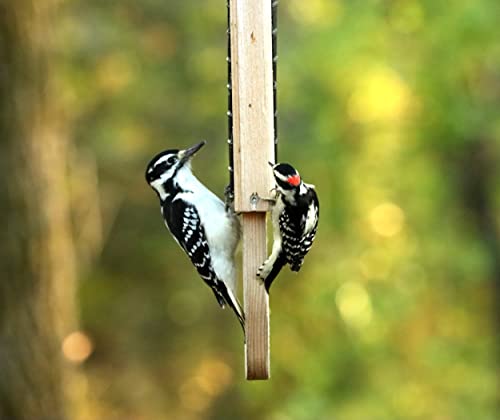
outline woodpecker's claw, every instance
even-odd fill
[[[259,268],[256,274],[257,278],[263,283],[269,274],[269,267],[267,267],[266,263],[263,263]]]

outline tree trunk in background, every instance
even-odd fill
[[[61,125],[57,124],[51,99],[50,72],[51,55],[49,38],[50,14],[55,9],[50,0],[0,0],[0,219],[4,225],[1,231],[0,250],[0,420],[57,420],[67,418],[64,391],[69,378],[61,350],[62,339],[75,327],[75,309],[74,305],[75,273],[74,245],[72,239],[66,173],[66,145]]]
[[[479,138],[474,141],[470,141],[468,147],[463,148],[460,155],[452,160],[458,175],[458,188],[462,196],[464,207],[469,211],[483,243],[491,264],[490,272],[492,284],[493,300],[493,324],[497,326],[496,338],[497,342],[497,368],[500,367],[500,360],[498,356],[500,348],[500,333],[498,329],[500,325],[500,234],[496,219],[497,212],[493,195],[493,186],[499,181],[495,179],[494,170],[499,160],[490,144],[495,144],[491,139]],[[497,395],[497,404],[500,408],[500,395]]]
[[[494,177],[494,171],[497,160],[493,149],[490,145],[495,143],[491,140],[479,138],[468,143],[468,147],[464,147],[461,154],[455,162],[457,173],[461,175],[458,179],[458,184],[461,191],[465,208],[469,210],[473,221],[483,242],[491,263],[491,276],[493,283],[493,289],[495,293],[496,311],[495,316],[496,324],[500,326],[500,279],[500,240],[496,217],[497,212],[494,201],[493,192],[494,183],[498,182]]]

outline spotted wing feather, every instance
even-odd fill
[[[195,207],[181,199],[177,199],[170,203],[170,205],[163,205],[163,211],[167,226],[178,243],[188,256],[202,279],[213,291],[217,300],[221,307],[224,307],[225,300],[220,290],[220,283],[213,268],[209,248],[204,229],[200,222],[200,217]]]
[[[282,240],[282,245],[287,263],[291,265],[300,264],[300,240],[302,232],[300,225],[294,221],[289,212],[285,209],[281,214],[279,218],[279,223]]]
[[[287,261],[292,271],[299,271],[303,262],[305,256],[310,250],[316,234],[319,216],[319,204],[316,194],[312,188],[308,192],[309,198],[304,204],[307,209],[311,205],[313,209],[311,213],[299,212],[295,212],[293,207],[286,207],[279,219],[279,224],[283,242],[283,248]]]
[[[302,264],[305,256],[310,250],[316,234],[318,224],[318,220],[316,217],[316,222],[311,230],[301,236],[300,241],[297,252],[298,252],[298,258],[296,258],[296,262],[291,263],[291,271],[299,271]],[[318,212],[318,209],[315,211]]]

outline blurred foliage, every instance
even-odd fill
[[[279,159],[296,164],[306,181],[316,185],[323,211],[317,240],[299,275],[284,271],[272,290],[272,380],[253,383],[244,380],[241,329],[228,311],[221,311],[163,225],[156,198],[143,179],[145,164],[161,149],[189,146],[203,138],[209,141],[193,165],[200,178],[221,195],[227,181],[225,25],[225,1],[125,1],[68,0],[57,26],[60,97],[76,143],[75,168],[85,154],[97,157],[104,244],[99,260],[85,268],[80,294],[84,352],[81,391],[88,392],[91,400],[79,413],[82,419],[257,419],[261,420],[378,419],[492,420],[498,418],[497,353],[499,299],[498,225],[500,210],[500,52],[497,0],[438,2],[427,0],[309,0],[283,0],[279,12]],[[489,213],[494,223],[482,228],[481,222]],[[84,185],[88,178],[76,176],[75,185]],[[477,199],[466,191],[483,192]]]

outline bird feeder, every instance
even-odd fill
[[[242,215],[242,223],[244,308],[246,316],[246,339],[245,350],[246,378],[250,380],[270,378],[270,347],[269,298],[263,284],[256,276],[257,270],[267,257],[266,212],[270,211],[269,193],[273,186],[272,174],[267,163],[275,161],[275,100],[273,92],[273,13],[276,3],[269,0],[229,0],[229,68],[230,80],[228,86],[230,90],[230,142],[232,146],[231,165],[233,169],[234,197],[235,210]]]

